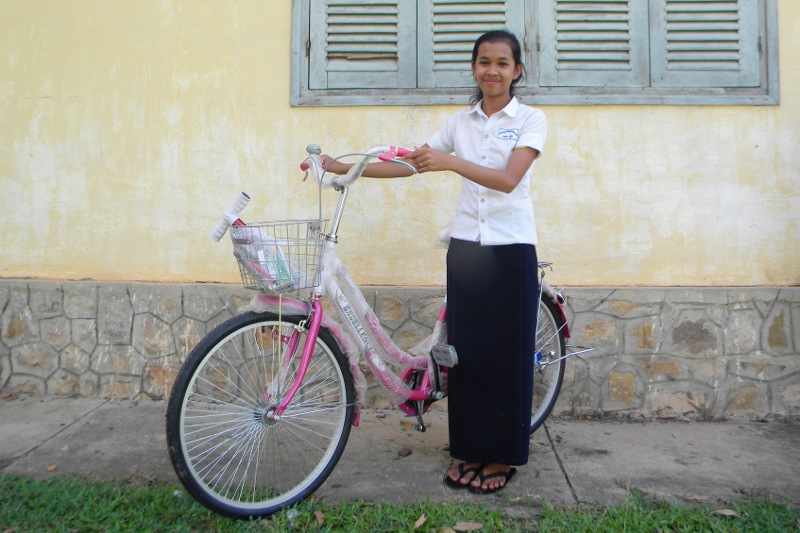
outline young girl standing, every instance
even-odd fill
[[[505,31],[492,31],[480,36],[473,48],[471,67],[477,86],[472,106],[455,113],[428,142],[405,157],[419,172],[452,171],[463,177],[447,255],[448,342],[455,347],[460,362],[449,372],[448,401],[450,456],[460,461],[445,474],[444,483],[451,488],[486,493],[500,491],[516,472],[512,465],[525,465],[528,460],[532,400],[534,340],[538,306],[536,235],[532,203],[529,196],[534,162],[541,152],[548,132],[543,112],[520,104],[514,96],[514,85],[522,79],[521,46],[514,35]],[[393,177],[407,175],[401,165],[370,164],[362,175],[370,177]],[[350,166],[323,156],[323,163],[334,173],[346,173]]]

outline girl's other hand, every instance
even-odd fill
[[[418,148],[406,155],[404,159],[410,162],[416,168],[419,173],[435,171],[443,171],[451,169],[450,163],[453,156],[431,148],[427,144]]]

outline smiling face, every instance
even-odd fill
[[[472,71],[478,85],[482,91],[484,99],[505,98],[510,101],[510,88],[513,81],[521,75],[523,68],[521,64],[515,62],[511,46],[504,40],[498,41],[485,41],[480,44],[474,61],[472,65]]]

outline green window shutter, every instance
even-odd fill
[[[430,88],[461,88],[474,86],[471,70],[471,54],[475,40],[482,34],[490,30],[506,29],[514,33],[520,41],[524,42],[525,32],[524,0],[419,0],[418,67],[419,87]]]
[[[309,89],[329,89],[412,88],[416,86],[416,50],[415,44],[416,22],[416,0],[310,0],[310,28]]]
[[[565,87],[646,87],[649,83],[648,28],[648,6],[646,0],[583,0],[538,0],[540,82],[542,86]]]
[[[754,87],[760,84],[759,13],[757,0],[650,0],[652,45],[653,87]]]

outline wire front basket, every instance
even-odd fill
[[[233,245],[233,254],[237,258],[244,287],[268,292],[281,293],[315,287],[320,284],[321,256],[326,233],[327,220],[314,219],[258,223],[242,226],[234,226],[230,228]]]

